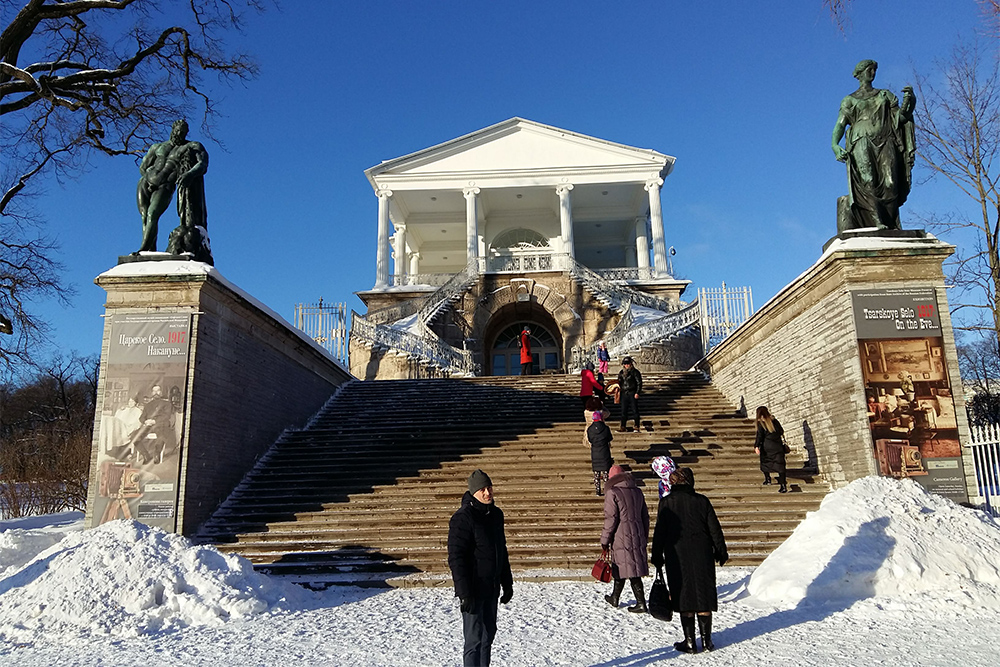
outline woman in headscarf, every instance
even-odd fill
[[[650,519],[643,492],[636,485],[632,475],[617,464],[610,469],[604,506],[604,525],[601,537],[602,549],[610,551],[614,580],[612,593],[605,596],[605,600],[617,609],[625,580],[629,581],[637,603],[627,608],[634,613],[645,613],[647,609],[644,593],[642,577],[648,575],[647,548],[650,524]]]
[[[658,485],[659,498],[662,498],[670,494],[671,488],[669,478],[671,473],[677,469],[676,465],[672,458],[668,456],[658,456],[652,460],[651,467],[660,479]]]
[[[687,653],[698,653],[695,635],[695,618],[697,615],[703,650],[711,651],[715,648],[711,638],[712,614],[718,608],[715,563],[724,564],[728,559],[728,553],[720,523],[708,498],[694,491],[694,476],[690,468],[679,468],[670,475],[671,493],[660,500],[653,538],[651,560],[656,568],[664,567],[673,610],[680,614],[684,640],[673,644],[676,650]]]

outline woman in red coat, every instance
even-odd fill
[[[585,409],[589,400],[596,395],[599,399],[603,394],[604,388],[596,379],[594,373],[594,367],[593,363],[588,361],[581,372],[581,385],[580,396],[582,405]]]
[[[526,325],[520,335],[520,346],[521,376],[532,375],[532,359],[530,337],[530,330]]]

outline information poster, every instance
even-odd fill
[[[851,291],[866,396],[867,410],[875,456],[881,475],[913,479],[931,491],[960,502],[968,501],[953,395],[947,370],[937,299],[933,288],[895,288],[887,289]]]
[[[100,420],[97,499],[93,515],[93,526],[122,517],[171,531],[175,530],[180,462],[186,395],[191,316],[185,313],[145,313],[113,315],[107,362],[103,411]]]

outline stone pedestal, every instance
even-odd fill
[[[351,379],[350,374],[323,349],[206,264],[187,260],[122,264],[96,278],[107,294],[87,515],[87,525],[95,526],[107,519],[129,517],[189,536],[208,518],[285,428],[300,427],[324,404],[339,385]]]
[[[957,436],[964,444],[969,442],[958,363],[941,263],[954,252],[954,246],[929,238],[836,239],[814,265],[765,304],[745,324],[709,353],[702,366],[735,406],[744,401],[752,417],[755,407],[765,404],[782,423],[793,452],[788,458],[792,467],[800,457],[808,466],[816,466],[835,488],[861,477],[880,472],[870,423],[884,419],[898,432],[933,426],[929,411],[920,419],[890,417],[882,407],[870,406],[867,394],[906,393],[894,390],[899,364],[914,366],[915,379],[929,388],[924,404],[916,396],[906,404],[916,413],[939,403],[945,412],[951,409],[938,399],[945,385],[950,385],[955,414],[946,418],[957,426]],[[873,342],[870,351],[865,344],[872,335],[856,327],[857,300],[896,292],[907,287],[929,295],[938,312],[940,327],[926,335],[940,338],[941,344],[927,343],[927,361],[922,354],[892,351],[892,345]],[[954,471],[960,486],[963,480],[971,496],[975,487],[971,458],[965,455],[961,468]],[[909,324],[901,319],[900,339],[914,335],[904,331]],[[912,326],[923,326],[915,311]],[[879,372],[881,384],[871,380]],[[879,368],[884,361],[892,368]]]

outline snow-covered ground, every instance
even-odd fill
[[[670,645],[680,637],[679,625],[610,608],[602,599],[609,585],[576,582],[516,583],[514,600],[501,610],[493,663],[499,666],[580,665],[631,667],[695,660],[701,665],[1000,665],[1000,527],[986,515],[928,494],[914,482],[866,477],[832,494],[761,567],[719,569],[720,608],[715,617],[716,652],[694,656],[678,654]],[[82,533],[79,514],[69,514],[0,523],[0,664],[35,665],[460,665],[461,619],[450,588],[368,589],[342,586],[315,593],[253,572],[247,562],[125,520]]]

